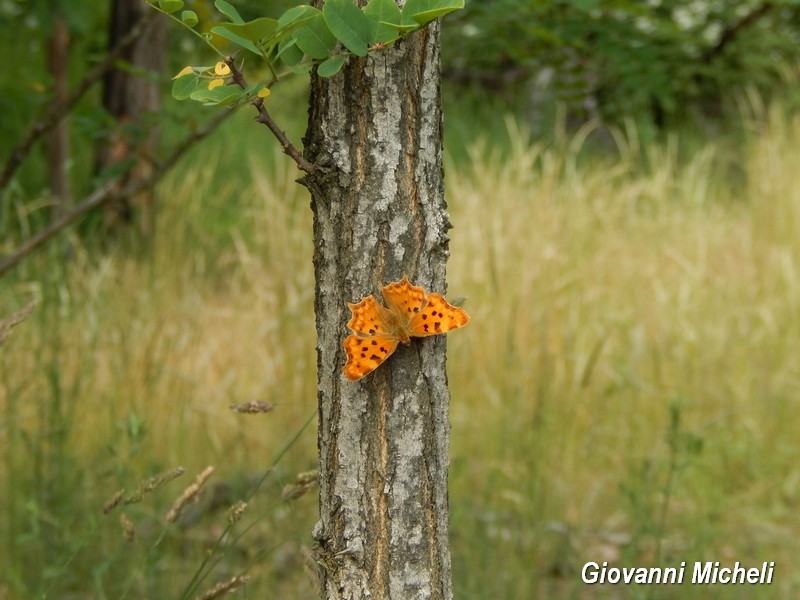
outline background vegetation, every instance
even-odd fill
[[[488,92],[484,84],[446,80],[447,192],[453,223],[448,296],[463,297],[473,323],[448,341],[452,404],[451,529],[455,589],[457,598],[795,598],[800,590],[800,572],[792,565],[798,553],[800,338],[800,190],[797,186],[799,129],[792,64],[770,49],[768,69],[747,68],[715,96],[724,108],[715,117],[673,77],[664,85],[677,99],[663,124],[638,100],[623,112],[600,100],[604,121],[580,122],[564,87],[539,121],[532,118],[528,78]],[[243,571],[251,576],[245,595],[304,599],[315,595],[307,551],[316,514],[316,492],[295,483],[297,475],[315,469],[315,368],[310,210],[292,167],[244,111],[184,160],[159,186],[158,231],[146,245],[123,235],[98,242],[90,228],[66,233],[0,282],[0,321],[35,297],[40,303],[0,348],[0,416],[2,516],[0,598],[191,597]],[[667,565],[698,560],[776,564],[774,585],[756,588],[589,588],[580,583],[580,567],[588,560],[629,565]],[[0,248],[6,253],[46,218],[46,182],[34,159],[2,198]],[[20,117],[3,120],[3,144],[10,144],[26,113],[20,79],[36,80],[34,68],[15,79],[6,71],[2,99]],[[303,128],[303,84],[269,98],[277,117],[297,139]],[[497,41],[462,29],[505,13],[491,10],[486,18],[457,23],[444,36],[466,36],[460,48],[471,68],[484,55],[490,72],[503,73],[491,54],[465,40]],[[208,464],[216,469],[200,497],[172,526],[163,517],[176,498]],[[106,515],[102,507],[120,488],[132,501],[142,481],[181,465],[187,472]],[[529,3],[516,8],[591,16],[601,3]],[[582,52],[579,42],[546,46],[532,36],[527,53],[534,74],[548,52]],[[275,404],[271,413],[250,415],[230,411],[229,404],[259,400]],[[796,15],[786,2],[783,26],[774,38],[789,49]],[[228,508],[245,497],[250,505],[230,530]],[[73,120],[74,135],[81,140],[81,114],[91,114],[91,97]],[[91,179],[76,163],[75,177],[91,190]]]

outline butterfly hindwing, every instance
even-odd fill
[[[374,370],[384,362],[397,348],[398,340],[390,335],[381,334],[368,337],[360,337],[353,335],[348,336],[344,341],[343,345],[347,356],[347,361],[343,370],[345,376],[348,380],[353,381],[360,379]]]

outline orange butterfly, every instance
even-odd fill
[[[343,344],[348,359],[342,371],[348,380],[355,381],[369,374],[379,366],[396,350],[398,343],[409,344],[411,337],[422,337],[444,333],[462,327],[469,321],[469,317],[463,309],[451,305],[438,293],[426,294],[424,288],[412,285],[405,275],[402,280],[386,285],[381,291],[388,308],[381,305],[372,294],[356,304],[347,303],[353,315],[346,326],[356,334],[347,336]]]

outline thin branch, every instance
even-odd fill
[[[109,180],[87,197],[73,209],[67,212],[42,230],[24,242],[12,252],[0,260],[0,278],[35,250],[63,230],[94,209],[112,200],[130,197],[152,186],[195,144],[209,135],[235,111],[227,110],[220,113],[201,129],[190,132],[165,160],[158,164],[149,176],[128,185],[120,189],[124,175]]]
[[[704,63],[709,63],[719,56],[728,44],[733,41],[742,30],[753,24],[766,15],[774,8],[774,3],[768,1],[761,4],[748,13],[726,27],[722,32],[719,39],[715,45],[707,49],[701,58]]]
[[[120,195],[114,193],[121,181],[121,177],[107,181],[94,191],[73,209],[65,213],[42,230],[28,239],[0,261],[0,277],[20,262],[37,248],[61,231],[75,222],[80,217],[97,207]]]
[[[290,157],[297,165],[299,169],[309,174],[313,173],[315,168],[292,143],[271,117],[266,109],[262,98],[254,98],[251,103],[258,112],[257,122],[265,124],[279,142],[284,153]],[[235,56],[229,56],[225,61],[231,71],[232,81],[242,89],[247,89],[248,85],[241,71],[235,64]]]
[[[29,153],[34,143],[56,125],[64,116],[70,112],[91,86],[99,80],[108,70],[112,68],[121,56],[144,32],[158,13],[154,11],[148,11],[104,59],[88,72],[64,101],[49,108],[46,115],[30,127],[21,140],[11,151],[0,175],[0,193],[6,188],[15,173]]]

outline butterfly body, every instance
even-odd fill
[[[352,381],[360,379],[378,367],[395,351],[399,342],[408,345],[411,337],[423,337],[444,333],[463,326],[469,321],[469,317],[463,309],[450,305],[439,293],[426,294],[422,287],[412,285],[404,275],[402,280],[387,285],[381,290],[387,307],[382,306],[371,294],[357,304],[347,304],[353,314],[347,326],[354,333],[346,338],[343,345],[348,358],[343,371],[346,378]]]

